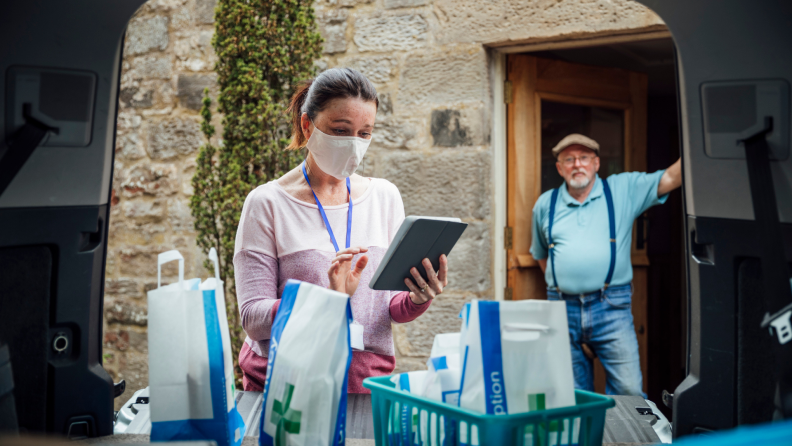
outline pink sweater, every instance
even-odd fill
[[[317,206],[295,199],[274,181],[256,188],[245,200],[236,239],[234,261],[236,289],[243,327],[248,336],[239,357],[245,390],[262,390],[265,379],[271,327],[279,304],[279,298],[288,279],[295,279],[327,287],[329,283],[327,272],[335,252]],[[391,322],[402,323],[416,319],[430,304],[415,305],[406,292],[375,291],[367,286],[404,217],[403,203],[397,188],[385,179],[372,179],[364,194],[353,201],[353,214],[350,246],[368,246],[369,261],[356,292],[350,297],[354,320],[365,326],[363,351],[354,351],[349,373],[348,388],[349,393],[370,393],[361,384],[365,377],[386,375],[394,371],[395,361]],[[344,247],[346,238],[348,204],[323,207],[340,247]]]

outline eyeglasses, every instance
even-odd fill
[[[567,157],[561,160],[560,160],[563,165],[568,167],[574,165],[576,160],[578,160],[581,166],[588,166],[595,157],[590,155],[584,155],[579,157]]]

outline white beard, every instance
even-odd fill
[[[585,177],[579,180],[571,179],[568,182],[568,184],[571,188],[576,189],[581,189],[585,188],[590,184],[591,180],[592,179],[587,176],[583,176]]]

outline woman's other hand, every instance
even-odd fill
[[[439,271],[435,272],[429,259],[425,259],[421,262],[426,270],[428,279],[428,283],[423,279],[417,269],[413,267],[410,272],[415,280],[415,283],[408,278],[403,279],[405,283],[410,290],[410,299],[417,305],[423,304],[434,298],[442,293],[444,288],[448,283],[447,277],[448,267],[447,256],[441,255],[439,259]]]
[[[332,261],[328,274],[330,284],[329,288],[349,295],[353,295],[357,289],[362,273],[368,262],[368,258],[365,254],[358,258],[353,267],[353,259],[355,255],[367,252],[369,249],[362,247],[352,247],[337,252],[336,258]]]

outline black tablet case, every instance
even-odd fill
[[[404,283],[404,278],[410,278],[414,281],[410,272],[411,267],[416,267],[423,278],[427,280],[426,271],[421,262],[425,258],[429,258],[435,271],[439,269],[439,257],[443,254],[448,255],[468,225],[455,219],[440,219],[429,217],[408,216],[400,227],[377,270],[369,283],[370,289],[379,290],[410,291]]]

